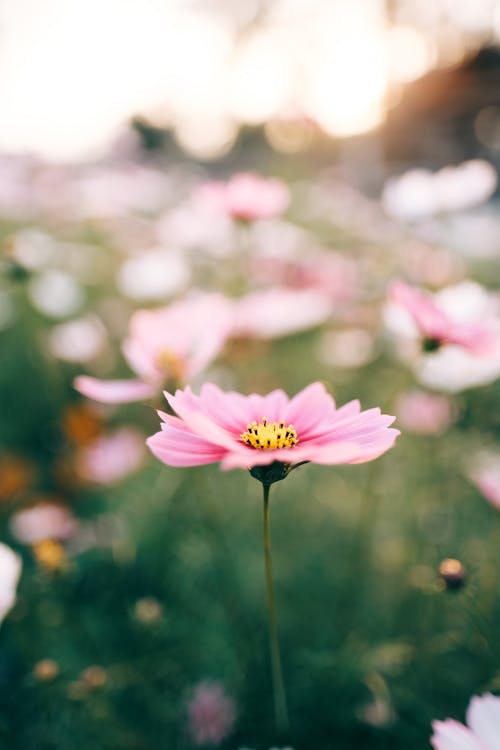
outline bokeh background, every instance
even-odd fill
[[[0,541],[15,551],[23,566],[15,592],[5,562],[0,564],[0,747],[9,750],[252,748],[291,747],[295,750],[428,749],[433,718],[462,718],[471,694],[500,690],[499,601],[500,531],[500,354],[472,359],[455,350],[421,353],[402,312],[389,304],[387,290],[396,277],[427,290],[463,320],[484,320],[499,330],[500,232],[497,173],[500,162],[500,7],[496,0],[92,0],[3,0],[0,9]],[[291,726],[284,735],[274,728],[263,578],[260,485],[244,471],[221,472],[217,465],[182,470],[163,466],[145,449],[145,438],[157,430],[161,393],[137,403],[103,405],[78,394],[72,383],[81,373],[105,379],[133,377],[121,348],[134,312],[187,303],[205,291],[226,296],[238,322],[207,366],[188,380],[195,390],[205,381],[246,393],[283,388],[291,394],[320,379],[340,404],[354,398],[396,416],[402,435],[388,455],[363,466],[305,466],[274,487],[271,512],[280,633]],[[263,182],[244,192],[245,214],[213,200],[210,188],[243,172],[276,179],[285,197],[281,209],[262,208]],[[168,350],[164,386],[183,385],[182,368]],[[207,309],[206,330],[216,325]]]

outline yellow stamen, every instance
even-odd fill
[[[157,354],[156,361],[157,367],[166,373],[168,377],[173,379],[174,381],[181,382],[185,379],[185,363],[181,358],[168,349],[163,349]]]
[[[254,422],[247,425],[247,430],[240,435],[241,440],[251,447],[263,450],[271,450],[283,448],[291,448],[298,443],[297,432],[292,424],[286,426],[284,421],[268,423],[267,417],[262,417],[260,423]]]

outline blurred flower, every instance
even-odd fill
[[[197,200],[193,197],[189,202],[166,213],[160,218],[156,226],[156,234],[161,244],[193,250],[202,250],[215,257],[224,257],[234,253],[233,226],[230,218],[224,214],[215,213],[203,200]]]
[[[474,696],[470,702],[466,714],[467,726],[452,719],[447,719],[443,721],[434,721],[432,725],[434,732],[430,742],[435,750],[497,750],[500,733],[500,698],[488,692],[481,696]]]
[[[136,601],[134,607],[134,615],[139,621],[145,624],[151,624],[159,621],[162,617],[163,612],[161,604],[153,597],[145,597]]]
[[[199,293],[164,308],[153,310],[140,310],[134,313],[129,323],[129,337],[123,342],[122,351],[129,365],[140,376],[140,380],[117,380],[103,381],[87,376],[80,376],[75,379],[74,386],[83,395],[105,403],[122,403],[151,397],[160,391],[165,382],[169,380],[179,384],[187,381],[206,367],[217,355],[228,337],[232,319],[230,302],[220,294]]]
[[[77,215],[83,218],[92,217],[116,217],[134,211],[141,213],[155,212],[163,205],[170,196],[171,190],[171,180],[158,170],[131,163],[123,167],[93,167],[85,170],[75,183],[75,208]]]
[[[251,260],[253,278],[267,283],[271,280],[289,288],[315,291],[329,298],[332,306],[344,305],[354,300],[359,290],[359,275],[357,267],[352,261],[337,253],[316,251],[304,255],[304,249],[300,248],[296,253],[284,253],[272,243],[270,247],[264,246],[261,251],[252,255]],[[279,242],[279,229],[277,229],[275,242]]]
[[[237,715],[234,700],[227,695],[221,683],[214,681],[204,681],[197,685],[187,707],[190,733],[196,745],[217,745],[231,733]]]
[[[100,665],[93,665],[86,668],[81,675],[81,681],[90,689],[96,689],[105,685],[107,681],[107,673]]]
[[[20,556],[14,552],[11,548],[0,542],[0,624],[15,603],[17,585],[21,574],[22,562]]]
[[[0,501],[10,500],[19,496],[29,488],[33,479],[34,472],[32,464],[22,457],[14,454],[3,453],[0,457]]]
[[[235,302],[232,329],[232,336],[249,336],[259,338],[269,339],[293,333],[319,325],[327,319],[332,311],[332,301],[325,295],[312,290],[295,290],[277,287],[251,293]]]
[[[112,484],[119,481],[123,478],[139,469],[143,462],[145,453],[144,446],[144,436],[134,428],[124,427],[118,429],[111,434],[103,435],[81,447],[78,451],[75,460],[77,473],[83,480],[104,484]]]
[[[354,368],[359,367],[369,362],[374,358],[375,352],[374,341],[373,337],[367,330],[360,328],[350,328],[342,331],[327,331],[322,334],[320,341],[318,354],[321,360],[327,364],[337,368]]]
[[[47,682],[55,679],[58,675],[60,670],[58,664],[55,660],[46,658],[39,661],[34,665],[33,672],[34,676],[41,682]]]
[[[467,161],[456,167],[448,166],[434,173],[424,169],[413,169],[397,178],[391,178],[384,187],[382,201],[384,209],[389,215],[406,220],[419,220],[442,212],[457,211],[482,203],[490,198],[496,189],[497,175],[495,168],[486,161],[478,159]]]
[[[64,569],[67,565],[68,559],[63,546],[57,541],[53,539],[43,539],[35,542],[32,546],[33,556],[40,567],[48,572],[54,572]]]
[[[32,278],[28,287],[28,294],[33,305],[38,311],[51,318],[63,318],[74,314],[83,304],[85,297],[83,289],[75,279],[68,273],[54,269],[49,269]]]
[[[470,469],[468,473],[469,478],[493,507],[500,509],[500,457],[498,456],[484,454],[479,456],[474,460],[474,464]]]
[[[26,544],[33,544],[46,539],[66,540],[73,536],[78,528],[78,522],[69,509],[62,505],[49,502],[40,502],[33,506],[21,510],[13,514],[9,522],[9,527],[12,534],[19,542]]]
[[[61,424],[63,432],[67,439],[71,442],[79,445],[83,445],[93,440],[103,432],[103,417],[98,413],[96,405],[92,405],[86,402],[81,402],[67,406],[63,413]]]
[[[385,310],[385,320],[388,327],[397,336],[396,340],[400,353],[411,360],[413,368],[419,381],[430,388],[454,393],[467,388],[488,383],[500,376],[500,301],[497,295],[486,290],[478,284],[468,281],[445,289],[432,296],[399,282],[390,289],[390,296],[395,295],[397,301],[390,301]],[[416,345],[419,340],[421,344],[420,351]]]
[[[448,313],[443,305],[439,303],[439,299],[414,287],[408,285],[400,281],[396,281],[391,284],[389,291],[389,300],[409,317],[422,341],[423,350],[427,352],[435,351],[441,346],[447,344],[453,344],[461,347],[475,355],[487,355],[497,348],[500,340],[486,320],[464,320],[462,316],[456,317]]]
[[[280,389],[263,396],[255,394],[244,396],[234,392],[224,392],[212,384],[204,384],[200,396],[195,396],[190,389],[176,391],[175,396],[166,393],[168,402],[178,417],[159,412],[163,421],[162,430],[148,439],[147,443],[155,456],[168,465],[177,466],[193,466],[221,461],[223,469],[239,468],[251,468],[258,479],[259,467],[281,468],[280,480],[297,464],[310,461],[322,464],[357,463],[373,460],[392,447],[399,431],[389,427],[395,417],[383,415],[377,407],[361,413],[359,401],[352,401],[337,410],[334,401],[321,383],[313,383],[291,399]]]
[[[396,410],[397,417],[406,430],[422,435],[443,434],[453,421],[454,411],[452,404],[447,396],[414,390],[402,394],[397,401]]]
[[[105,344],[106,336],[104,328],[100,320],[95,315],[89,315],[53,327],[48,334],[48,349],[55,358],[71,362],[84,362],[93,361],[102,350]]]
[[[9,238],[10,242],[10,251],[9,255],[18,263],[27,270],[34,271],[49,265],[54,259],[56,253],[57,243],[55,239],[40,229],[36,228],[26,228],[17,232]]]
[[[459,560],[451,558],[446,558],[439,564],[439,575],[447,589],[457,590],[463,587],[467,576],[465,568]]]
[[[184,289],[190,280],[190,269],[186,258],[179,253],[161,248],[154,248],[145,251],[125,261],[118,272],[117,284],[122,293],[132,299],[143,300],[161,300],[170,297]]]
[[[258,219],[268,219],[282,214],[287,207],[290,199],[287,186],[281,180],[265,178],[249,173],[241,173],[233,176],[226,182],[215,181],[206,183],[198,188],[195,194],[195,198],[205,203],[216,212],[224,213],[235,219],[243,221],[250,221]]]

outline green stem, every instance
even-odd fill
[[[270,652],[271,660],[274,701],[276,724],[279,731],[287,731],[289,725],[280,654],[277,626],[276,604],[275,599],[273,581],[271,548],[269,502],[269,496],[270,484],[263,484],[263,535],[267,602]]]

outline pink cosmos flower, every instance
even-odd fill
[[[276,287],[253,292],[235,302],[232,329],[232,336],[248,336],[258,338],[269,339],[289,334],[316,326],[325,321],[331,314],[333,307],[331,298],[317,290],[297,290],[280,287]]]
[[[449,427],[453,420],[453,409],[450,400],[445,396],[416,390],[402,394],[398,400],[396,410],[398,418],[404,428],[417,434],[424,435],[441,434]]]
[[[119,481],[126,476],[138,470],[143,462],[145,452],[144,445],[144,436],[138,431],[131,428],[122,427],[110,434],[100,436],[94,441],[82,447],[79,451],[76,458],[76,469],[80,477],[85,480],[102,484],[112,484]]]
[[[74,387],[85,396],[104,403],[122,403],[140,400],[154,396],[167,380],[184,383],[205,368],[218,354],[225,342],[230,330],[232,305],[229,300],[219,294],[200,293],[163,308],[155,310],[139,310],[132,315],[129,326],[129,335],[122,345],[123,354],[131,368],[140,378],[136,380],[100,380],[86,375],[75,378]]]
[[[208,182],[198,188],[195,196],[201,201],[217,211],[243,221],[248,221],[271,218],[282,214],[288,205],[290,197],[288,189],[284,183],[277,179],[263,178],[257,175],[249,173],[241,173],[233,176],[226,182],[216,181]]]
[[[430,741],[435,750],[497,750],[500,736],[500,698],[489,693],[480,696],[474,696],[470,702],[466,714],[467,726],[452,719],[432,722],[434,733]]]
[[[189,729],[192,737],[197,745],[218,745],[231,731],[235,721],[236,713],[234,701],[227,695],[222,685],[215,681],[206,681],[198,684],[188,705]]]
[[[310,385],[291,399],[280,389],[263,396],[253,394],[246,396],[233,392],[224,392],[212,384],[204,384],[198,397],[189,389],[176,391],[175,395],[166,393],[167,400],[178,416],[158,412],[163,420],[161,431],[149,438],[147,443],[154,455],[166,464],[173,466],[190,466],[221,462],[222,469],[250,468],[253,476],[267,483],[284,478],[290,470],[299,464],[309,462],[324,464],[361,463],[377,458],[391,447],[400,431],[389,427],[395,417],[381,414],[380,409],[375,408],[362,412],[358,401],[352,401],[337,409],[334,401],[321,383],[317,382]],[[277,479],[270,479],[266,474],[265,469],[277,470]]]
[[[78,531],[78,522],[70,510],[62,505],[50,502],[40,502],[33,506],[20,510],[12,516],[9,523],[10,531],[17,540],[25,544],[33,544],[44,539],[68,540]]]
[[[453,344],[460,347],[477,356],[486,355],[492,352],[497,344],[497,338],[493,331],[487,324],[480,322],[469,323],[453,318],[430,294],[409,285],[401,281],[394,281],[389,290],[389,300],[406,311],[423,340],[423,347],[425,351],[434,351],[444,344]]]

